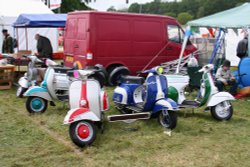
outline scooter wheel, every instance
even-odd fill
[[[96,127],[92,122],[88,121],[77,121],[79,122],[75,122],[71,124],[70,125],[69,130],[69,134],[71,139],[76,145],[80,147],[84,147],[93,143],[96,138]]]
[[[16,96],[22,98],[24,93],[24,92],[28,89],[20,86],[17,88]]]
[[[158,122],[164,127],[170,129],[174,129],[176,127],[177,123],[177,116],[176,112],[172,111],[166,111],[168,112],[167,114],[163,114],[163,112],[166,112],[164,111],[160,112],[160,113],[158,117]]]
[[[224,120],[228,120],[232,117],[233,113],[233,108],[230,102],[229,101],[226,101],[222,102],[212,107],[211,108],[211,114],[213,118],[220,121]]]
[[[28,98],[26,102],[26,109],[27,109],[29,113],[43,113],[47,108],[48,104],[47,100],[44,99],[39,97],[32,96],[28,97]]]

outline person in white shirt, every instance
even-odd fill
[[[238,85],[234,76],[232,76],[230,69],[231,64],[229,60],[225,60],[222,66],[217,70],[216,75],[216,85],[219,91],[223,91],[224,87],[228,85],[232,86],[230,88],[229,94],[230,93],[234,96],[237,92]]]

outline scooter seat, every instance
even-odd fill
[[[122,83],[133,84],[143,84],[144,82],[145,81],[143,77],[131,76],[125,75],[127,76],[123,76],[122,75],[121,80]]]
[[[65,73],[65,74],[69,71],[75,70],[73,68],[63,67],[54,67],[55,72],[58,73]]]

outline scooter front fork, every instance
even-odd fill
[[[167,110],[162,110],[163,116],[165,117],[169,116],[169,114]]]
[[[223,101],[224,110],[227,111],[231,106],[229,102],[227,101]]]

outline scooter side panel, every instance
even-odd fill
[[[133,95],[134,90],[141,85],[137,84],[121,84],[121,85],[116,87],[114,91],[113,98],[112,96],[113,101],[121,104],[130,105],[134,104]]]
[[[169,98],[165,99],[158,100],[155,104],[155,105],[153,109],[153,113],[155,113],[164,109],[175,111],[173,110],[179,110],[178,106],[176,102]]]
[[[53,68],[49,68],[46,72],[45,80],[44,80],[47,84],[47,88],[53,98],[53,99],[57,99],[57,97],[55,93],[55,89],[54,85],[53,81],[54,83],[54,78],[55,70]]]
[[[89,80],[91,79],[87,80],[87,86],[86,84],[87,94],[87,99],[90,111],[94,112],[95,115],[100,118],[101,116],[101,98],[100,94],[101,90],[99,82],[95,80]]]
[[[230,93],[226,92],[221,92],[217,93],[213,95],[209,98],[207,106],[214,106],[224,101],[231,100],[235,100],[235,99]]]
[[[67,114],[64,119],[64,124],[68,124],[82,120],[88,120],[93,121],[97,122],[95,121],[100,121],[100,118],[97,117],[94,112],[90,111],[86,108],[77,108],[69,110]]]
[[[48,90],[40,87],[38,86],[33,86],[24,93],[24,96],[33,96],[40,97],[49,101],[52,101],[52,99],[49,93],[48,94]]]

